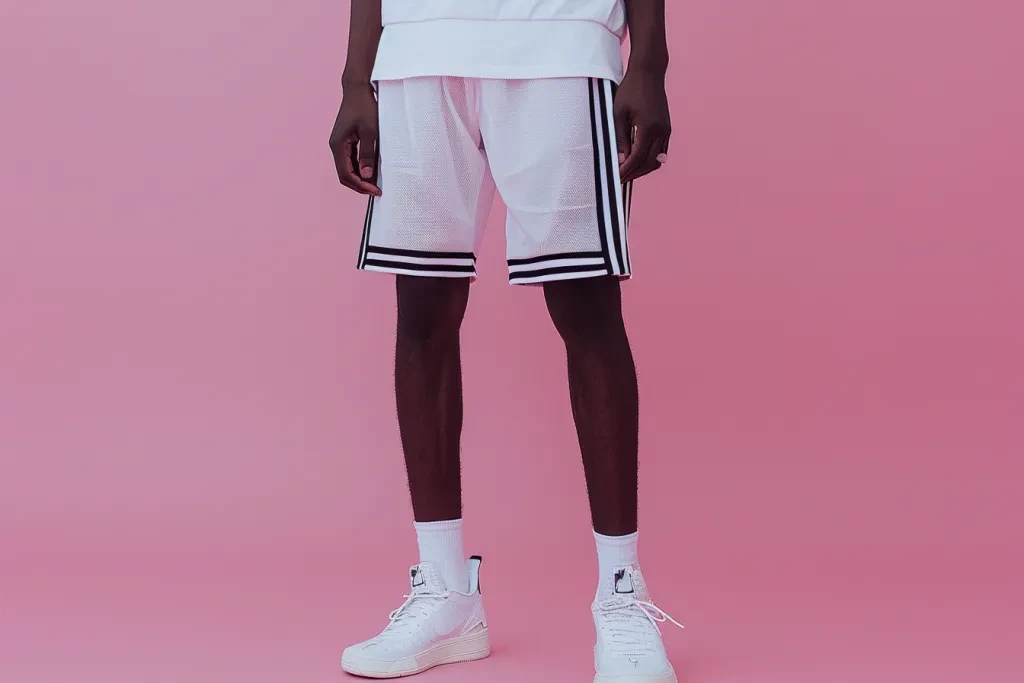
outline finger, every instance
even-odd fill
[[[656,141],[649,129],[640,127],[636,131],[636,135],[631,148],[631,152],[624,161],[620,168],[620,174],[621,182],[625,183],[635,178],[637,172],[652,156],[651,152]]]
[[[623,183],[630,182],[646,175],[660,169],[663,163],[662,158],[665,153],[660,150],[666,149],[667,141],[664,136],[660,136],[653,139],[646,157],[642,159],[635,169],[631,171],[630,176],[624,176]]]
[[[376,151],[377,133],[375,129],[365,128],[359,131],[359,138],[358,153],[354,155],[354,162],[358,172],[360,184],[366,189],[366,193],[381,196],[381,190],[376,184]]]
[[[358,162],[359,174],[362,179],[369,181],[375,177],[376,173],[377,140],[378,136],[375,128],[365,127],[358,131],[359,139]]]
[[[630,179],[623,182],[631,182],[644,177],[660,169],[662,164],[655,162],[652,164],[646,164],[635,171]]]
[[[338,176],[339,182],[349,188],[355,189],[355,182],[357,179],[353,171],[353,166],[351,160],[352,148],[355,143],[354,141],[347,139],[342,142],[340,149],[332,148],[336,168]]]
[[[618,163],[621,166],[631,153],[632,123],[632,117],[628,110],[621,108],[614,111],[614,121],[616,141],[618,153]]]
[[[663,165],[668,162],[669,154],[669,147],[671,136],[671,131],[664,136],[662,145],[660,146],[661,151],[656,157],[658,162]]]
[[[361,179],[355,170],[356,166],[354,162],[358,141],[354,135],[345,140],[341,152],[335,154],[335,161],[340,183],[346,187],[362,194],[375,194],[379,195],[380,191],[376,186]]]

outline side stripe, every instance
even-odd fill
[[[607,92],[606,113],[609,128],[611,132],[610,143],[616,154],[612,157],[611,172],[609,176],[609,182],[613,190],[614,202],[612,208],[613,213],[616,217],[618,237],[621,245],[620,254],[620,264],[623,268],[623,273],[631,273],[627,233],[627,220],[624,195],[627,189],[622,185],[617,162],[617,144],[615,130],[613,102],[616,89],[613,82],[605,80],[603,83]]]
[[[631,206],[633,191],[633,182],[631,181],[625,185],[625,216],[627,228],[630,220]]]
[[[604,171],[603,178],[607,191],[605,197],[606,201],[605,208],[609,215],[610,244],[612,244],[615,257],[615,274],[623,274],[627,272],[623,247],[624,240],[622,232],[619,205],[621,205],[621,189],[617,180],[617,149],[608,82],[600,79],[598,85],[600,108],[600,123],[603,134],[603,155]]]
[[[368,200],[367,208],[364,220],[364,226],[357,264],[357,268],[363,268],[365,265],[369,243],[370,229],[374,205],[374,196],[371,195]]]
[[[633,202],[633,181],[631,180],[623,185],[623,210],[626,214],[626,227],[629,228],[630,224],[630,209]],[[614,104],[615,100],[615,93],[618,92],[618,87],[613,80],[611,83],[611,103]],[[630,130],[630,143],[634,142],[636,135]],[[626,249],[628,257],[629,248],[628,244]],[[614,121],[614,114],[612,111],[612,121]],[[614,122],[611,126],[614,127]]]
[[[364,226],[363,237],[357,264],[357,268],[363,268],[366,262],[370,238],[370,232],[372,225],[372,219],[375,201],[375,197],[371,194],[368,199],[367,211],[364,221]],[[376,182],[381,183],[381,155],[379,147],[376,151],[375,166],[377,173]],[[376,98],[376,85],[374,82],[374,94]]]
[[[600,137],[598,125],[598,113],[595,95],[597,79],[592,78],[588,80],[592,135],[592,145],[594,153],[595,193],[595,201],[597,209],[597,223],[601,250],[608,274],[613,274],[613,261],[609,249],[608,237],[606,229],[604,205],[601,160],[599,149]]]

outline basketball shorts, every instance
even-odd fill
[[[379,108],[378,182],[383,196],[369,199],[358,262],[360,269],[406,275],[473,279],[484,230],[496,190],[507,207],[506,240],[509,277],[512,284],[536,284],[548,281],[603,276],[629,277],[631,272],[627,229],[632,187],[620,185],[612,110],[614,82],[587,78],[505,80],[446,77],[419,77],[376,83]]]

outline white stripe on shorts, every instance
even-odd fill
[[[524,259],[510,259],[508,263],[510,284],[530,284],[544,281],[608,275],[607,260],[602,252],[585,252],[583,253],[562,253]]]
[[[606,116],[605,98],[603,80],[591,78],[591,106],[595,160],[595,196],[597,207],[597,217],[598,227],[601,232],[602,250],[606,253],[610,274],[621,274],[619,255],[619,250],[616,245],[617,230],[612,219],[618,215],[610,204],[614,200],[608,195],[611,184],[608,180],[611,169],[610,156],[614,147],[614,126],[611,127],[612,136],[609,136],[609,123]]]
[[[611,209],[615,214],[613,218],[613,223],[618,232],[618,243],[622,257],[620,264],[624,274],[630,273],[627,233],[627,221],[624,205],[624,194],[618,167],[618,148],[615,131],[613,104],[614,91],[612,81],[605,80],[601,81],[605,97],[605,109],[606,119],[609,123],[611,149],[613,153],[609,157],[611,167],[609,171],[609,184],[614,190],[614,200]]]
[[[476,273],[475,265],[476,259],[473,254],[460,252],[434,252],[381,247],[371,245],[366,248],[360,267],[365,270],[438,277],[475,277]]]

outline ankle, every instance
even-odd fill
[[[599,571],[598,592],[603,583],[611,580],[614,572],[625,567],[638,567],[638,532],[617,536],[608,536],[594,531],[597,550]]]
[[[462,540],[462,519],[449,519],[448,520],[414,523],[417,535],[421,563],[430,563],[438,572],[445,583],[446,589],[461,592],[468,592],[469,580]]]

